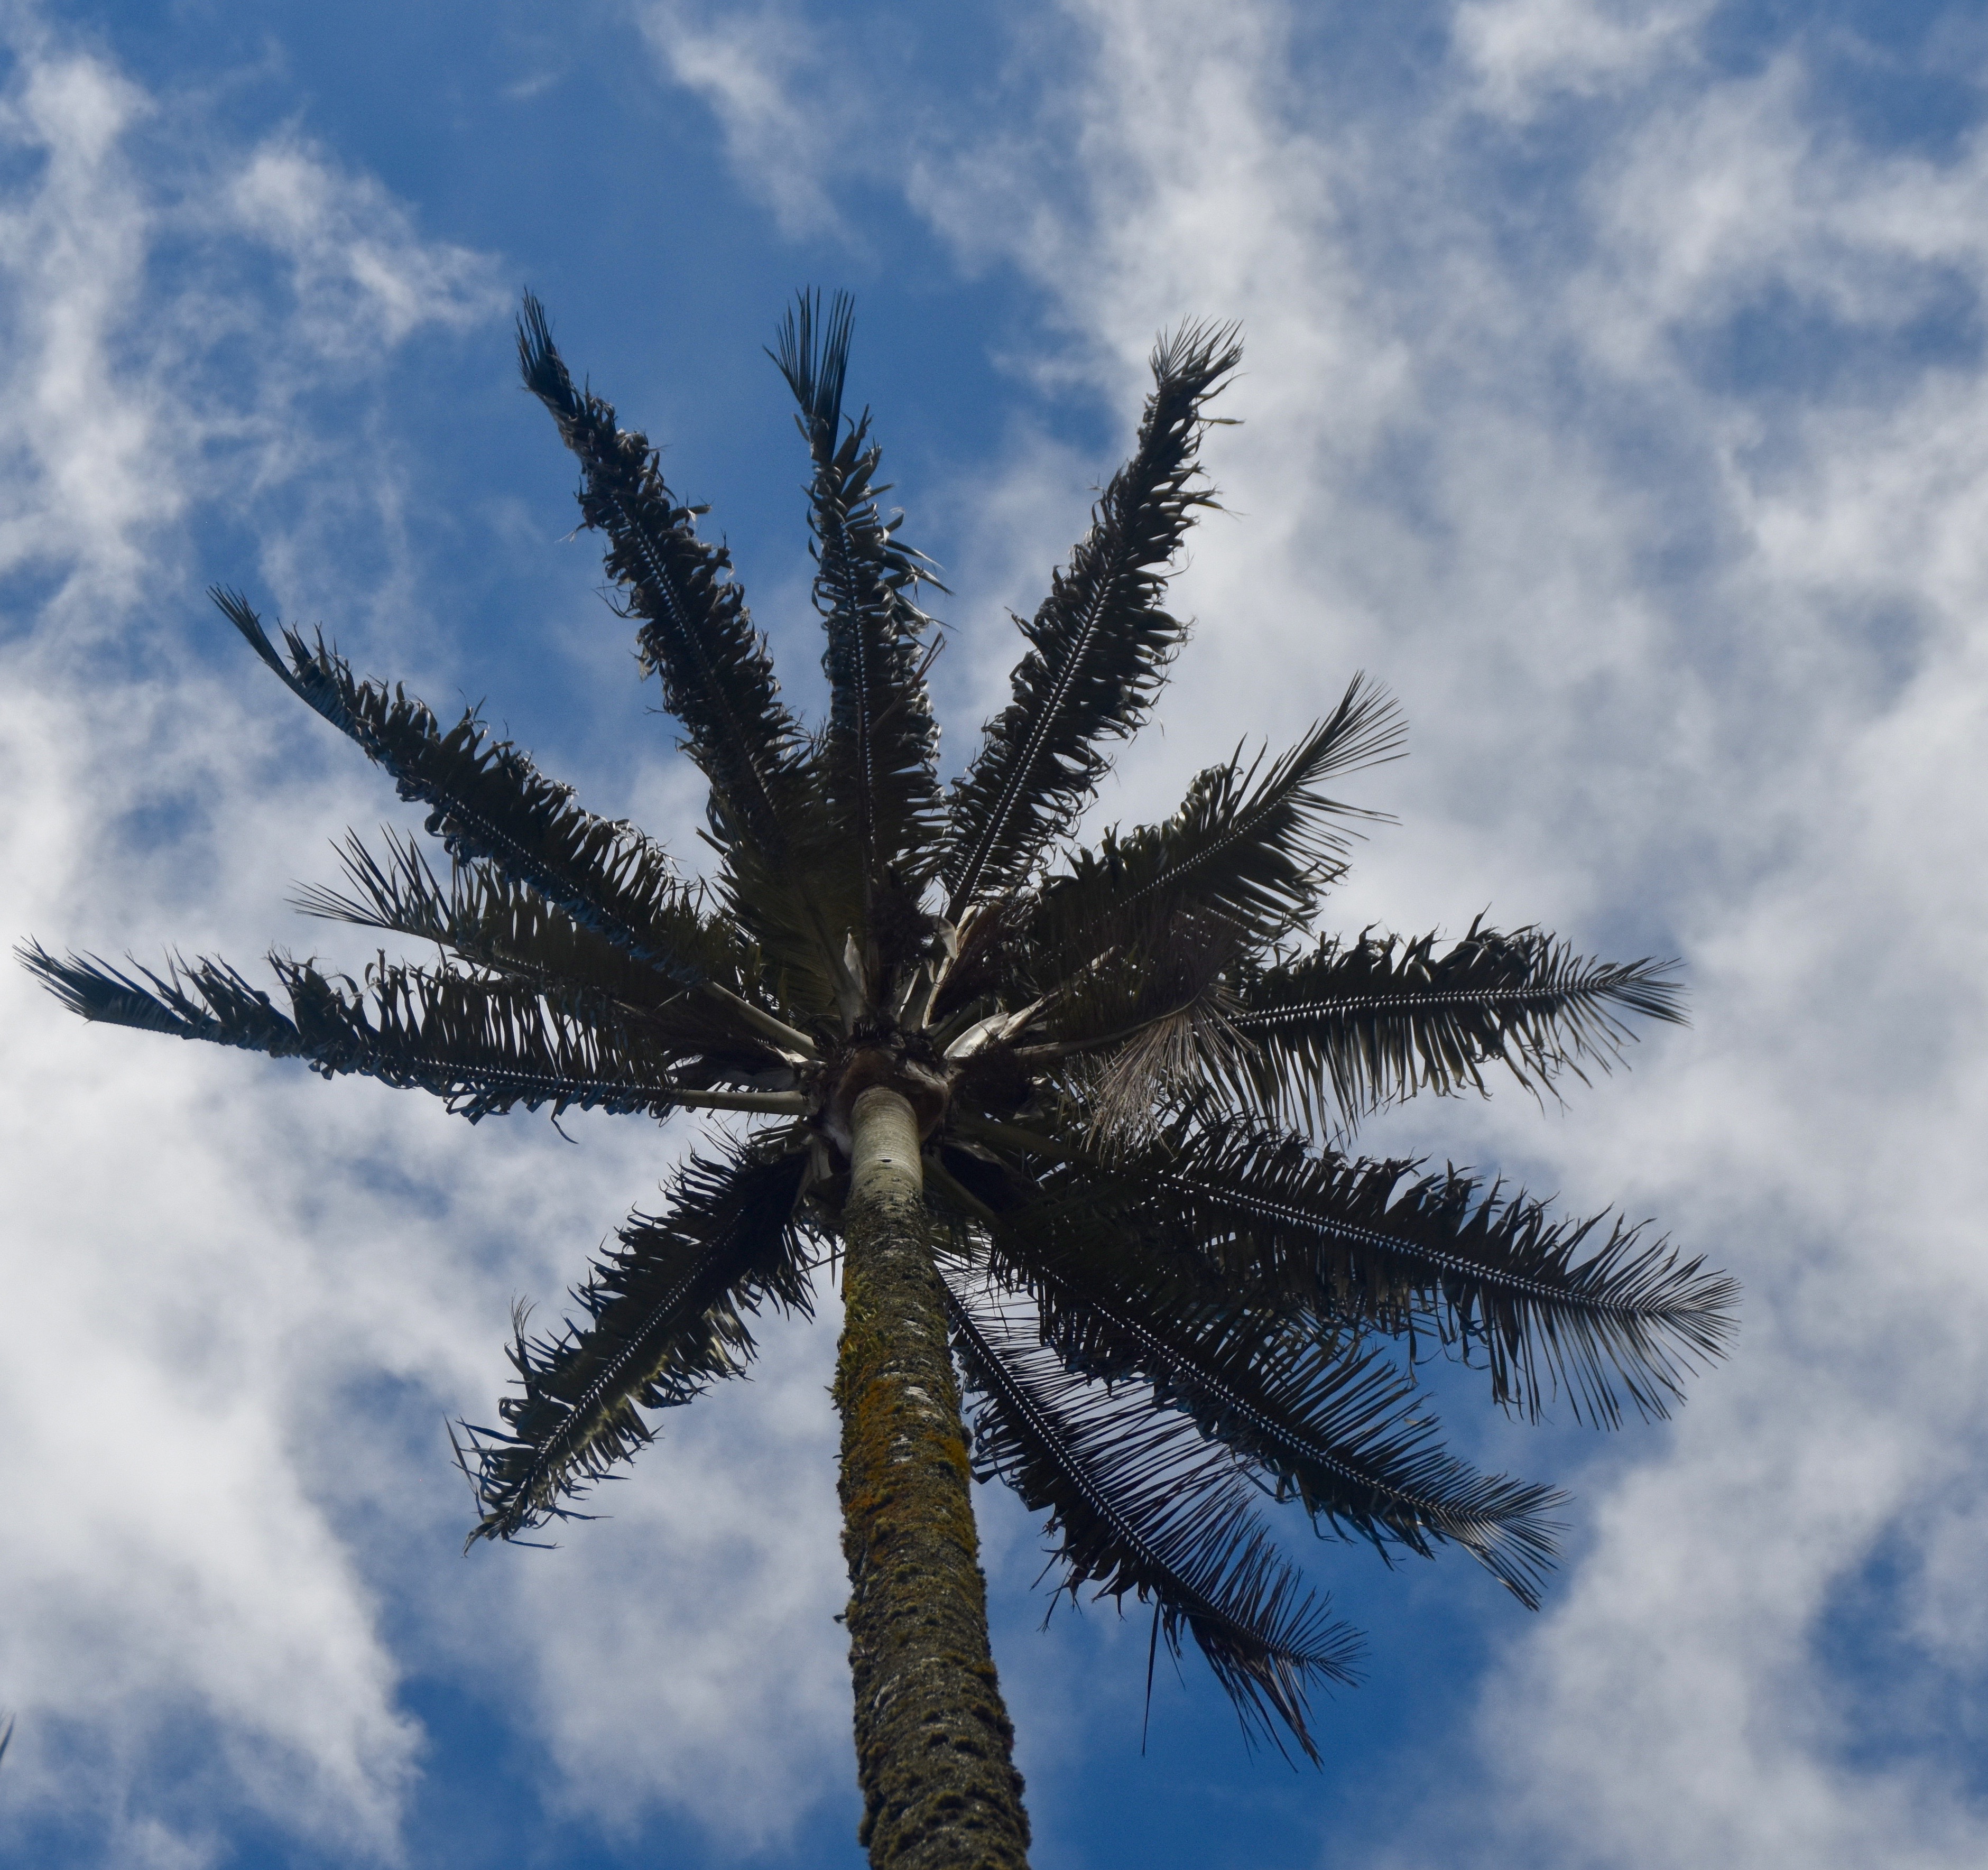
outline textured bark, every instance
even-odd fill
[[[844,1212],[844,1324],[835,1391],[844,1426],[840,1489],[852,1592],[847,1615],[854,1686],[856,1751],[865,1808],[859,1835],[877,1870],[1026,1870],[1028,1825],[1012,1754],[1013,1733],[991,1659],[960,1398],[949,1353],[942,1284],[932,1258],[923,1204],[916,1118],[898,1092],[879,1086],[856,1100],[851,1191]]]

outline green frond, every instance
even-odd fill
[[[211,959],[171,962],[163,974],[139,968],[136,979],[88,958],[59,960],[32,945],[20,950],[22,960],[72,1010],[88,1019],[301,1060],[325,1077],[356,1074],[438,1096],[472,1121],[522,1107],[665,1114],[709,1080],[708,1061],[631,1019],[615,1023],[570,1017],[529,989],[489,977],[380,963],[367,969],[363,985],[278,955],[269,959],[290,1006],[287,1016],[233,967]],[[767,1089],[779,1063],[769,1053],[749,1082]]]
[[[1144,1224],[1172,1233],[1266,1304],[1281,1298],[1308,1306],[1325,1319],[1411,1335],[1423,1330],[1486,1360],[1496,1401],[1537,1417],[1554,1394],[1565,1393],[1577,1418],[1614,1427],[1625,1401],[1646,1417],[1666,1415],[1689,1371],[1717,1357],[1731,1331],[1737,1284],[1631,1226],[1604,1216],[1557,1220],[1545,1203],[1454,1171],[1418,1177],[1412,1162],[1353,1161],[1232,1118],[1202,1117],[1177,1124],[1174,1135],[1124,1171],[1128,1201],[1142,1195]]]
[[[510,1539],[554,1517],[574,1517],[565,1503],[583,1497],[592,1485],[654,1437],[642,1412],[688,1403],[715,1380],[739,1373],[754,1354],[746,1317],[768,1303],[811,1316],[812,1282],[795,1214],[808,1161],[806,1150],[776,1139],[760,1150],[742,1150],[720,1162],[695,1158],[674,1175],[665,1214],[634,1214],[618,1233],[619,1248],[594,1263],[588,1282],[572,1295],[588,1320],[549,1337],[529,1337],[522,1307],[511,1354],[522,1392],[500,1403],[504,1429],[464,1425],[469,1439],[460,1452],[484,1511],[470,1539]]]
[[[1073,824],[1109,765],[1101,742],[1131,735],[1144,719],[1185,628],[1161,607],[1168,573],[1197,509],[1213,505],[1212,494],[1194,489],[1206,404],[1241,359],[1233,329],[1189,325],[1160,343],[1151,360],[1155,380],[1132,458],[1114,476],[1096,508],[1091,527],[1024,632],[1030,648],[1013,675],[1013,702],[987,729],[983,746],[951,793],[948,850],[942,873],[949,895],[945,918],[957,925],[969,905],[1023,882],[1046,843]]]
[[[445,732],[427,705],[399,689],[354,678],[347,662],[318,636],[313,644],[293,629],[283,631],[288,663],[271,643],[257,614],[239,593],[216,590],[210,594],[258,654],[299,698],[353,740],[394,779],[401,797],[428,807],[427,828],[462,862],[488,861],[614,945],[685,985],[702,979],[710,939],[705,923],[664,852],[628,823],[600,819],[573,803],[571,789],[548,779],[511,742],[491,740],[472,709]]]
[[[976,1408],[973,1424],[975,1472],[1006,1481],[1032,1510],[1049,1513],[1067,1591],[1155,1602],[1161,1631],[1177,1654],[1182,1629],[1192,1636],[1246,1725],[1277,1741],[1280,1721],[1310,1759],[1320,1758],[1307,1728],[1309,1691],[1320,1682],[1351,1684],[1359,1641],[1278,1554],[1249,1505],[1250,1490],[1223,1449],[1206,1440],[1191,1419],[1133,1388],[1113,1388],[1073,1374],[1002,1306],[955,1275],[948,1279],[956,1344]]]
[[[1625,1015],[1682,1023],[1681,991],[1665,962],[1601,962],[1574,955],[1569,945],[1530,927],[1504,935],[1479,922],[1448,951],[1438,955],[1433,934],[1412,942],[1364,936],[1351,944],[1327,938],[1310,956],[1249,972],[1238,981],[1235,1027],[1252,1043],[1238,1052],[1226,1086],[1233,1095],[1280,1119],[1323,1128],[1329,1113],[1350,1124],[1373,1107],[1428,1090],[1442,1095],[1485,1088],[1483,1067],[1501,1063],[1524,1087],[1544,1090],[1564,1072],[1586,1081],[1584,1065],[1608,1069],[1633,1036]]]
[[[936,766],[938,733],[925,682],[921,636],[933,621],[915,601],[920,582],[935,583],[930,561],[897,536],[902,516],[886,518],[877,503],[888,489],[874,484],[881,448],[870,439],[868,411],[844,427],[842,407],[851,333],[851,300],[838,293],[823,325],[818,293],[802,293],[782,327],[774,359],[801,407],[797,421],[813,462],[810,520],[816,570],[813,598],[825,623],[831,712],[815,757],[836,834],[860,853],[862,875],[872,894],[901,871],[915,898],[942,817]]]

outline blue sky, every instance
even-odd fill
[[[1332,914],[1354,930],[1537,921],[1604,954],[1678,954],[1694,1024],[1652,1037],[1633,1068],[1542,1111],[1522,1093],[1391,1114],[1370,1144],[1498,1168],[1587,1210],[1618,1202],[1746,1287],[1744,1326],[1675,1424],[1601,1437],[1493,1419],[1468,1371],[1433,1384],[1460,1447],[1570,1488],[1568,1563],[1530,1618],[1456,1561],[1395,1571],[1286,1527],[1368,1646],[1368,1682],[1321,1716],[1323,1770],[1253,1754],[1191,1655],[1141,1743],[1145,1626],[1060,1608],[1045,1632],[1040,1538],[998,1493],[981,1493],[999,1660],[1021,1735],[1042,1870],[1213,1865],[1925,1866],[1987,1855],[1988,35],[1978,8],[1472,0],[1383,8],[1172,0],[924,9],[626,0],[524,6],[0,5],[0,826],[8,936],[155,955],[170,944],[249,962],[273,942],[362,963],[365,950],[289,912],[346,825],[410,822],[388,790],[285,698],[208,610],[210,582],[235,582],[441,708],[479,701],[597,810],[627,813],[694,864],[697,792],[597,595],[597,563],[543,414],[516,387],[508,335],[519,288],[550,306],[562,343],[731,542],[791,688],[818,695],[799,446],[762,349],[802,284],[852,290],[857,394],[872,403],[909,537],[943,561],[949,643],[934,674],[950,759],[972,747],[1015,654],[1006,610],[1031,609],[1134,419],[1154,333],[1185,316],[1242,320],[1250,347],[1208,453],[1229,508],[1195,542],[1181,601],[1199,621],[1155,728],[1125,752],[1094,822],[1164,813],[1186,777],[1246,737],[1288,741],[1364,668],[1401,698],[1411,757],[1368,777],[1390,813]],[[827,1404],[833,1322],[772,1330],[751,1382],[698,1405],[555,1551],[458,1554],[468,1515],[445,1418],[487,1416],[512,1298],[553,1304],[695,1130],[540,1118],[470,1127],[437,1107],[258,1061],[84,1028],[18,977],[0,981],[0,1706],[20,1725],[0,1774],[0,1862],[221,1867],[858,1862]]]

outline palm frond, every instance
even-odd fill
[[[800,842],[796,817],[806,791],[800,773],[806,741],[795,719],[781,701],[765,639],[752,624],[726,547],[698,539],[695,522],[705,509],[680,503],[661,476],[658,455],[644,435],[620,429],[613,405],[575,384],[553,342],[543,304],[527,293],[518,326],[518,350],[524,383],[547,408],[583,470],[580,502],[584,524],[607,536],[607,570],[621,585],[646,667],[661,678],[665,705],[684,726],[686,748],[714,787],[714,827],[727,843],[746,836],[762,847],[783,853]]]
[[[794,1215],[807,1165],[806,1150],[775,1142],[762,1150],[742,1150],[720,1162],[694,1158],[674,1174],[664,1215],[634,1214],[574,1297],[588,1321],[551,1336],[529,1337],[522,1307],[510,1354],[522,1392],[500,1403],[504,1429],[465,1425],[468,1441],[458,1452],[477,1490],[483,1514],[469,1539],[509,1539],[553,1517],[573,1517],[566,1506],[654,1437],[641,1412],[688,1403],[715,1381],[739,1372],[755,1352],[746,1317],[768,1303],[811,1316],[813,1287]]]
[[[1239,1037],[1231,1019],[1232,997],[1218,976],[1200,984],[1165,1010],[1141,1022],[1108,1056],[1085,1060],[1077,1067],[1093,1139],[1107,1151],[1117,1151],[1144,1141],[1156,1131],[1168,1107],[1213,1076],[1233,1073],[1244,1067],[1235,1053],[1249,1042]]]
[[[1168,570],[1196,510],[1214,504],[1212,493],[1195,489],[1199,447],[1207,424],[1203,407],[1241,359],[1233,328],[1188,325],[1161,342],[1151,360],[1155,379],[1132,458],[1113,478],[1096,508],[1091,527],[1024,632],[1030,648],[1013,675],[1013,702],[987,728],[984,745],[952,793],[944,878],[949,894],[945,919],[957,925],[969,905],[1023,881],[1046,842],[1073,823],[1109,764],[1100,743],[1131,735],[1144,719],[1185,629],[1161,607]]]
[[[1685,1373],[1719,1355],[1732,1329],[1736,1283],[1608,1216],[1557,1220],[1544,1202],[1455,1171],[1418,1176],[1413,1162],[1351,1160],[1236,1118],[1201,1116],[1125,1171],[1128,1191],[1150,1190],[1144,1212],[1155,1228],[1173,1228],[1243,1287],[1309,1305],[1325,1317],[1412,1335],[1423,1329],[1486,1358],[1496,1402],[1537,1417],[1553,1395],[1564,1392],[1577,1419],[1614,1426],[1625,1400],[1645,1417],[1662,1417],[1680,1396]]]
[[[1480,918],[1461,941],[1438,955],[1434,934],[1412,941],[1364,936],[1350,944],[1327,938],[1309,956],[1251,972],[1239,982],[1236,1029],[1254,1043],[1238,1051],[1226,1083],[1233,1094],[1276,1118],[1322,1128],[1330,1111],[1348,1124],[1377,1106],[1428,1090],[1442,1094],[1485,1088],[1483,1066],[1500,1063],[1528,1089],[1545,1090],[1564,1071],[1586,1082],[1584,1064],[1608,1070],[1634,1036],[1625,1014],[1682,1023],[1680,986],[1668,976],[1673,963],[1646,959],[1621,965],[1577,957],[1568,945],[1530,927],[1506,934],[1483,928]]]
[[[1032,1510],[1050,1513],[1066,1590],[1155,1602],[1161,1631],[1176,1653],[1185,1628],[1235,1703],[1246,1729],[1276,1740],[1279,1720],[1314,1762],[1320,1757],[1307,1729],[1308,1692],[1319,1682],[1351,1683],[1358,1640],[1278,1554],[1249,1504],[1249,1490],[1224,1450],[1205,1440],[1192,1420],[1134,1386],[1115,1390],[1070,1372],[1036,1334],[955,1273],[948,1276],[951,1312],[968,1385],[978,1402],[973,1425],[975,1472],[1002,1478]]]
[[[334,847],[349,887],[345,893],[319,885],[303,885],[291,901],[307,915],[430,942],[475,965],[501,971],[545,991],[586,991],[607,1003],[652,1009],[687,1001],[691,990],[634,959],[487,861],[452,864],[445,884],[414,838],[384,827],[386,856],[377,857],[355,833]],[[685,935],[703,934],[700,971],[704,979],[737,983],[740,961],[721,924],[709,920],[698,931],[685,918]]]
[[[485,862],[454,865],[445,884],[414,841],[388,830],[384,860],[351,833],[337,849],[349,892],[308,885],[292,900],[306,915],[430,942],[475,967],[492,970],[540,995],[569,1016],[637,1024],[643,1031],[686,1053],[731,1060],[742,1080],[777,1060],[765,1042],[783,1030],[770,1016],[739,997],[746,961],[716,920],[705,922],[701,987],[686,989],[628,955]]]
[[[395,688],[353,678],[348,663],[318,636],[313,644],[292,628],[282,631],[288,661],[276,651],[257,614],[239,593],[215,590],[210,594],[255,651],[298,697],[350,738],[394,780],[400,796],[428,807],[427,828],[461,861],[489,861],[611,944],[685,985],[702,979],[711,933],[665,853],[628,823],[600,819],[574,804],[570,788],[548,779],[510,742],[491,739],[472,709],[445,733],[426,705]]]
[[[472,1121],[519,1107],[666,1114],[685,1101],[708,1103],[707,1060],[634,1020],[617,1023],[568,1016],[536,992],[499,979],[381,962],[367,969],[363,984],[276,954],[269,958],[290,1006],[287,1015],[230,965],[204,959],[127,976],[90,957],[60,960],[30,945],[20,956],[70,1009],[88,1019],[303,1060],[325,1077],[353,1074],[436,1095]],[[755,1089],[768,1089],[781,1063],[769,1053],[752,1069]]]
[[[1073,1372],[1107,1383],[1139,1381],[1253,1469],[1280,1499],[1297,1498],[1317,1523],[1371,1540],[1385,1558],[1392,1544],[1428,1557],[1439,1541],[1463,1547],[1529,1608],[1537,1608],[1543,1574],[1554,1561],[1557,1526],[1547,1516],[1564,1498],[1549,1488],[1477,1473],[1443,1451],[1413,1380],[1362,1341],[1357,1326],[1325,1327],[1280,1290],[1223,1279],[1177,1229],[1142,1231],[1114,1178],[1072,1162],[1037,1182],[983,1148],[972,1159],[956,1144],[941,1146],[928,1171],[935,1209],[950,1222],[956,1253],[983,1262],[989,1277],[1033,1297],[1043,1339]]]
[[[810,520],[816,573],[813,596],[825,624],[831,709],[816,760],[837,834],[856,844],[870,890],[886,888],[891,872],[922,861],[940,823],[941,800],[935,766],[938,736],[923,676],[921,636],[933,622],[915,601],[920,582],[936,583],[930,561],[897,536],[902,515],[886,518],[878,504],[887,488],[874,483],[882,451],[870,438],[868,411],[844,427],[843,400],[851,335],[852,301],[837,293],[823,323],[818,293],[801,293],[781,329],[773,357],[801,407],[796,419],[813,460]],[[922,876],[907,879],[914,892]]]
[[[1052,1070],[1062,1060],[1117,1054],[1146,1038],[1156,1026],[1178,1025],[1181,1019],[1223,1021],[1236,1003],[1227,979],[1243,962],[1242,931],[1229,918],[1181,906],[1097,955],[1090,964],[1049,986],[1033,972],[1023,976],[1040,1005],[1018,1040],[1018,1058],[1031,1070]]]
[[[1313,1517],[1370,1539],[1385,1556],[1391,1542],[1428,1557],[1435,1542],[1452,1542],[1467,1550],[1530,1608],[1535,1608],[1556,1547],[1550,1513],[1565,1496],[1543,1486],[1479,1473],[1443,1451],[1414,1382],[1355,1337],[1345,1343],[1263,1310],[1154,1281],[1136,1256],[1129,1256],[1132,1278],[1114,1277],[1109,1256],[1080,1251],[1058,1253],[1050,1270],[1035,1260],[1027,1280],[1043,1311],[1044,1339],[1073,1370],[1109,1382],[1137,1378],[1269,1479],[1279,1498],[1297,1498]]]
[[[1344,821],[1379,816],[1330,797],[1318,789],[1329,776],[1398,757],[1403,728],[1393,700],[1357,675],[1331,714],[1263,774],[1261,756],[1245,768],[1239,757],[1199,774],[1172,820],[1124,834],[1107,831],[1097,850],[1073,853],[1070,874],[1052,879],[1042,890],[1028,931],[1038,979],[1046,984],[1067,978],[1108,952],[1134,951],[1182,913],[1232,925],[1247,954],[1259,953],[1311,919],[1324,888],[1341,875],[1349,840]]]

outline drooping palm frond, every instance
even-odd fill
[[[1354,1161],[1234,1118],[1202,1116],[1125,1169],[1125,1187],[1150,1190],[1145,1213],[1155,1229],[1172,1229],[1263,1301],[1277,1293],[1315,1307],[1325,1318],[1410,1334],[1425,1328],[1486,1358],[1496,1402],[1537,1417],[1554,1394],[1564,1392],[1577,1419],[1614,1426],[1625,1402],[1646,1417],[1662,1417],[1680,1397],[1685,1374],[1717,1356],[1730,1329],[1736,1283],[1609,1216],[1556,1219],[1545,1203],[1455,1171],[1418,1176],[1413,1162]]]
[[[1239,757],[1199,774],[1172,820],[1124,834],[1107,831],[1097,850],[1073,853],[1070,874],[1052,879],[1042,890],[1027,931],[1037,977],[1046,988],[1091,966],[1100,955],[1137,950],[1182,917],[1226,923],[1236,932],[1242,954],[1259,954],[1308,921],[1317,910],[1323,888],[1342,872],[1348,840],[1344,821],[1378,816],[1325,796],[1318,788],[1329,776],[1398,757],[1402,727],[1393,700],[1356,676],[1334,712],[1259,777],[1261,757],[1245,768]]]
[[[1385,1557],[1391,1543],[1429,1557],[1436,1542],[1459,1544],[1531,1608],[1554,1557],[1556,1525],[1547,1516],[1564,1496],[1547,1487],[1478,1473],[1444,1452],[1414,1381],[1363,1341],[1357,1325],[1320,1329],[1316,1312],[1293,1306],[1289,1293],[1259,1283],[1253,1304],[1222,1278],[1195,1246],[1140,1228],[1114,1189],[1097,1188],[1081,1165],[1057,1169],[1045,1182],[1019,1182],[988,1151],[975,1162],[955,1147],[938,1150],[929,1170],[936,1210],[951,1221],[957,1254],[982,1261],[989,1277],[1033,1299],[1043,1340],[1074,1372],[1108,1382],[1138,1380],[1257,1472],[1280,1499],[1297,1498],[1315,1520],[1371,1540]]]
[[[518,326],[518,351],[524,383],[546,407],[583,470],[580,502],[584,523],[607,536],[607,570],[622,587],[646,665],[661,679],[665,705],[684,726],[686,748],[713,786],[716,828],[728,843],[742,837],[779,855],[799,846],[806,790],[801,769],[806,742],[797,722],[782,702],[765,639],[752,624],[726,547],[698,539],[695,522],[704,509],[680,503],[666,484],[646,435],[620,429],[612,404],[576,386],[553,342],[543,304],[527,293]]]
[[[739,1372],[755,1352],[746,1317],[768,1303],[811,1316],[813,1287],[794,1214],[808,1164],[806,1149],[776,1140],[716,1161],[695,1158],[674,1175],[664,1215],[634,1214],[619,1233],[619,1248],[593,1264],[588,1282],[573,1295],[590,1321],[549,1337],[529,1337],[521,1309],[511,1354],[522,1392],[500,1403],[504,1429],[465,1425],[468,1442],[458,1451],[475,1486],[484,1513],[470,1539],[510,1539],[554,1517],[571,1517],[566,1506],[654,1437],[641,1412],[688,1402],[715,1381]]]
[[[1443,1451],[1414,1382],[1351,1333],[1343,1340],[1176,1280],[1155,1279],[1148,1260],[1066,1245],[1016,1269],[1038,1300],[1045,1340],[1073,1370],[1109,1381],[1135,1378],[1269,1478],[1279,1498],[1297,1498],[1313,1517],[1370,1539],[1384,1554],[1390,1542],[1430,1557],[1435,1542],[1452,1542],[1468,1551],[1529,1608],[1535,1608],[1556,1547],[1550,1513],[1564,1497],[1547,1487],[1479,1473]]]
[[[21,957],[69,1009],[89,1019],[303,1060],[324,1077],[356,1074],[438,1096],[472,1121],[519,1107],[666,1114],[685,1102],[735,1107],[783,1107],[769,1095],[711,1091],[705,1057],[649,1022],[572,1017],[527,988],[485,976],[380,962],[367,969],[363,985],[277,954],[269,958],[291,1007],[287,1016],[232,965],[205,959],[127,976],[93,959],[59,959],[32,945]],[[769,1051],[754,1069],[756,1085],[775,1084],[780,1061]]]
[[[1107,766],[1103,741],[1131,734],[1143,721],[1185,627],[1161,607],[1168,570],[1196,510],[1214,504],[1212,493],[1194,488],[1205,404],[1241,359],[1233,329],[1189,325],[1159,343],[1151,360],[1155,379],[1132,458],[1114,476],[1096,508],[1092,527],[1024,632],[1031,648],[1013,675],[1013,701],[987,728],[985,743],[951,794],[948,847],[942,873],[949,894],[945,919],[957,925],[969,904],[1022,882],[1046,841],[1071,825]]]
[[[827,643],[823,663],[832,700],[816,764],[837,836],[854,841],[870,894],[890,887],[891,873],[912,866],[900,887],[915,895],[941,817],[941,799],[935,766],[938,735],[923,678],[921,637],[933,622],[915,601],[920,582],[935,582],[931,563],[896,536],[901,516],[886,519],[877,502],[888,488],[874,484],[881,448],[870,438],[868,411],[844,428],[843,401],[851,334],[851,301],[838,293],[823,323],[818,294],[803,293],[783,325],[773,357],[800,406],[797,420],[813,464],[810,491],[816,607],[824,619]]]
[[[511,743],[491,739],[472,709],[445,733],[426,704],[380,684],[355,679],[347,662],[319,637],[313,644],[292,628],[283,630],[288,663],[270,642],[259,617],[239,593],[215,590],[214,600],[268,667],[301,699],[353,740],[394,779],[401,797],[428,807],[428,827],[460,861],[489,861],[614,945],[685,985],[701,981],[711,938],[705,921],[663,850],[627,823],[600,819],[574,804],[570,788],[548,779]]]
[[[1593,962],[1533,928],[1506,934],[1483,928],[1480,918],[1459,942],[1439,955],[1434,934],[1415,941],[1364,937],[1349,944],[1327,938],[1309,956],[1251,972],[1239,982],[1235,1026],[1253,1045],[1239,1052],[1226,1084],[1232,1094],[1283,1121],[1321,1124],[1334,1114],[1349,1124],[1373,1107],[1427,1090],[1443,1094],[1484,1087],[1482,1067],[1500,1063],[1527,1088],[1545,1089],[1564,1071],[1584,1080],[1584,1063],[1608,1070],[1634,1036],[1621,1016],[1631,1013],[1676,1024],[1685,1018],[1670,962],[1645,959],[1625,964]]]
[[[1071,1373],[1028,1326],[955,1273],[948,1278],[957,1349],[977,1405],[973,1423],[975,1471],[1002,1477],[1032,1510],[1049,1512],[1065,1589],[1155,1602],[1161,1630],[1177,1654],[1182,1628],[1192,1636],[1246,1725],[1282,1744],[1273,1722],[1281,1722],[1310,1759],[1320,1757],[1307,1728],[1308,1692],[1320,1682],[1352,1683],[1359,1641],[1278,1554],[1249,1505],[1249,1490],[1228,1456],[1178,1412],[1158,1406],[1141,1385],[1112,1388]]]
[[[1134,1145],[1157,1131],[1168,1111],[1209,1078],[1239,1069],[1236,1050],[1249,1042],[1239,1037],[1230,1017],[1233,997],[1218,976],[1202,983],[1159,1014],[1143,1021],[1107,1056],[1080,1060],[1067,1074],[1080,1086],[1091,1138],[1107,1151],[1116,1151]]]

